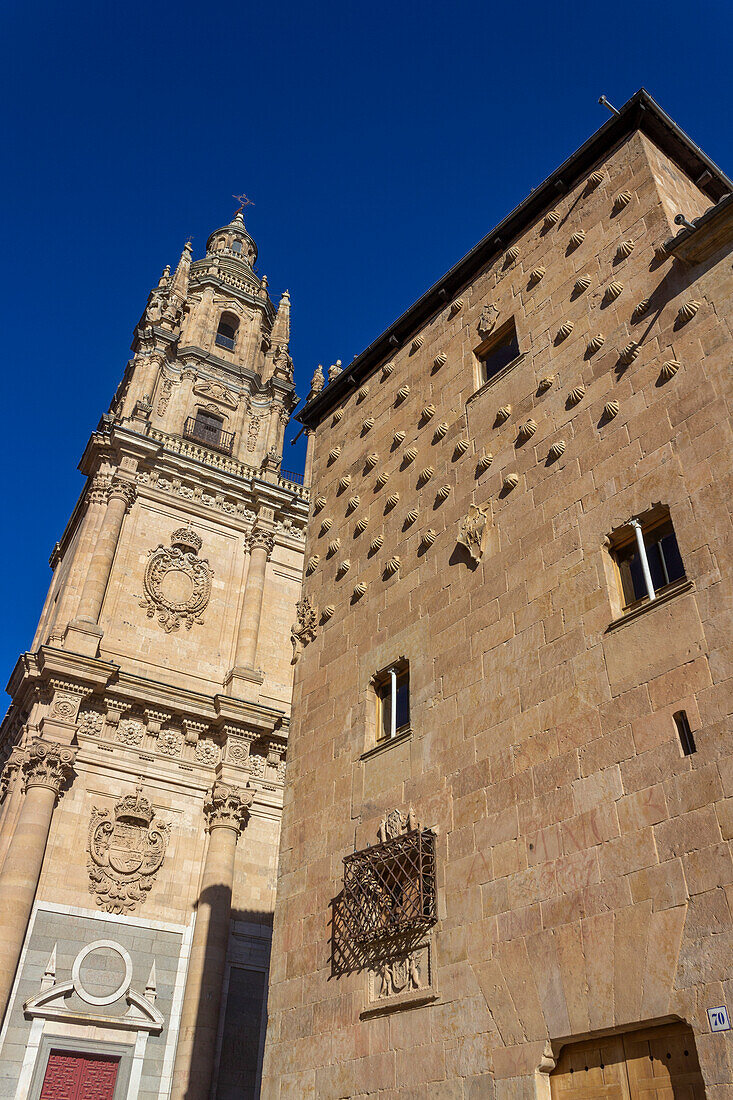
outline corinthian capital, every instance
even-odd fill
[[[136,486],[130,482],[119,477],[114,477],[107,491],[107,497],[109,501],[115,498],[123,499],[128,510],[131,506],[136,498]]]
[[[254,791],[229,786],[220,782],[216,782],[207,794],[204,804],[204,810],[207,820],[209,831],[219,827],[225,827],[233,829],[239,834],[247,820],[249,808],[254,798]]]
[[[268,560],[272,552],[274,544],[274,538],[271,532],[261,526],[255,526],[246,538],[246,547],[249,553],[258,548],[265,549]]]
[[[61,744],[44,741],[40,738],[35,738],[26,750],[22,766],[24,774],[26,790],[32,787],[38,786],[50,788],[58,795],[64,781],[71,776],[77,751]]]

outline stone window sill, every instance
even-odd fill
[[[360,1014],[360,1019],[366,1019],[372,1017],[384,1015],[399,1010],[417,1007],[436,1001],[439,995],[433,990],[427,989],[425,990],[417,990],[391,997],[386,997],[362,1010]]]
[[[691,579],[683,579],[670,585],[652,601],[647,600],[627,611],[610,623],[605,632],[610,633],[648,613],[652,612],[659,606],[664,605],[680,595],[690,591],[695,587]]]
[[[412,735],[412,728],[409,727],[395,735],[395,737],[382,740],[363,753],[360,758],[362,760],[370,759],[373,757],[378,756],[394,747],[411,739]]]

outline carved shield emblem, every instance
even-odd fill
[[[477,326],[479,335],[483,339],[487,338],[495,328],[500,312],[494,304],[490,304],[483,307]]]
[[[182,528],[171,534],[171,548],[160,545],[150,552],[144,575],[144,595],[139,605],[146,609],[149,619],[157,615],[158,621],[167,633],[178,630],[182,621],[189,630],[194,623],[203,623],[202,615],[210,599],[213,571],[207,559],[199,559],[198,554],[202,544],[200,537],[191,529]]]
[[[116,913],[130,912],[146,897],[162,864],[167,847],[170,825],[154,819],[155,812],[150,802],[142,794],[142,787],[138,786],[135,796],[126,796],[115,805],[113,812],[95,807],[92,813],[88,840],[90,891],[97,896],[97,904],[106,911]]]
[[[479,562],[484,554],[488,529],[488,509],[471,505],[467,514],[462,522],[457,540],[459,544],[464,546],[475,562]]]

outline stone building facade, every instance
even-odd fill
[[[53,578],[31,649],[20,658],[9,683],[13,701],[0,733],[3,798],[0,815],[0,1094],[3,1098],[71,1097],[208,1100],[213,1077],[220,1100],[256,1096],[264,1037],[264,1011],[292,678],[291,629],[300,593],[308,492],[299,477],[281,470],[283,433],[296,399],[289,351],[290,301],[286,291],[276,310],[254,265],[258,251],[238,212],[231,223],[213,233],[200,260],[187,244],[174,274],[166,268],[135,331],[131,358],[113,403],[89,441],[80,468],[87,481],[52,559]]]
[[[297,665],[279,869],[263,1090],[266,1100],[351,1097],[462,1100],[729,1098],[733,1092],[733,1047],[725,1016],[733,1007],[732,729],[731,336],[733,213],[730,182],[642,90],[344,371],[318,372],[301,419],[315,441],[304,595],[318,624]]]

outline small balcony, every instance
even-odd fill
[[[219,428],[201,421],[194,417],[190,417],[185,420],[183,431],[183,437],[224,454],[232,455],[235,432],[227,432]]]

